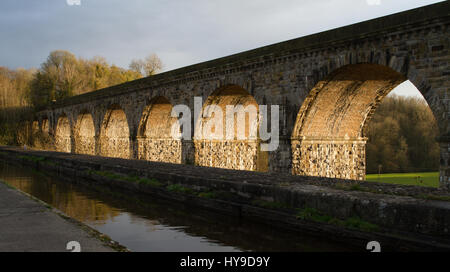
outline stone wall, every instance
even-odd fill
[[[365,180],[365,151],[366,139],[360,139],[351,140],[347,139],[306,139],[292,141],[293,159],[293,174],[298,175],[316,176],[345,179],[361,180]]]
[[[190,107],[192,114],[192,139],[196,124],[194,120],[203,113],[194,113],[194,97],[201,97],[206,104],[215,101],[222,106],[251,102],[257,105],[279,105],[280,111],[279,128],[280,143],[279,148],[264,155],[267,159],[267,169],[272,172],[299,173],[296,156],[305,153],[292,147],[291,139],[299,141],[305,137],[332,137],[356,139],[364,137],[364,127],[377,106],[388,92],[403,80],[409,79],[424,96],[436,118],[442,140],[442,146],[447,146],[450,133],[449,118],[450,114],[449,73],[450,54],[449,15],[450,5],[448,1],[429,6],[260,48],[218,59],[194,65],[59,101],[50,107],[39,112],[37,118],[41,120],[48,119],[50,136],[55,129],[57,119],[65,113],[73,126],[79,115],[87,112],[92,115],[96,136],[95,154],[100,155],[139,158],[149,158],[140,151],[139,137],[146,136],[139,131],[144,116],[149,116],[148,107],[159,97],[163,97],[173,105],[184,104]],[[191,140],[182,140],[181,145],[181,163],[192,163],[197,158],[197,164],[238,169],[256,170],[261,157],[252,146],[228,143],[206,143],[193,144]],[[222,101],[219,93],[230,87],[244,91]],[[344,155],[338,165],[342,164],[351,148],[343,145],[339,154]],[[109,123],[120,122],[116,127],[127,131],[110,133]],[[157,139],[165,139],[167,126],[160,126]],[[325,144],[330,151],[315,154],[329,154],[338,152],[331,145]],[[123,115],[111,115],[111,109],[120,108]],[[448,168],[447,163],[441,163],[441,175],[445,174]],[[359,174],[344,175],[331,172],[329,176],[352,176],[360,178]],[[160,150],[178,146],[168,142],[165,148],[157,145]],[[441,157],[446,157],[448,152],[445,148],[441,148]],[[442,176],[442,182],[448,180],[447,176]],[[205,147],[210,150],[194,150]],[[235,154],[223,152],[223,148]],[[356,160],[350,159],[348,166]],[[319,170],[325,167],[313,166]],[[356,169],[353,165],[346,168]],[[245,150],[250,154],[241,154]]]
[[[72,145],[71,136],[71,126],[69,120],[66,116],[64,116],[59,118],[55,132],[55,147],[57,151],[64,152],[71,152]]]
[[[100,140],[101,153],[100,154],[101,156],[110,157],[122,158],[126,159],[130,158],[130,141],[128,137],[111,137],[113,138],[105,137],[101,137]]]
[[[84,154],[95,155],[95,129],[92,117],[90,113],[85,113],[78,116],[74,131],[75,149],[75,153],[80,154]]]
[[[140,122],[137,139],[137,158],[140,159],[159,162],[178,163],[182,163],[182,144],[180,139],[176,138],[180,132],[180,127],[177,118],[171,116],[172,109],[173,107],[169,100],[163,97],[156,97],[150,101],[149,105],[145,109]]]
[[[397,249],[402,247],[394,239],[404,239],[410,243],[426,242],[417,248],[422,251],[427,244],[432,246],[435,250],[444,244],[450,245],[450,202],[435,200],[431,197],[448,199],[450,193],[441,189],[418,186],[405,186],[367,182],[359,183],[361,190],[350,190],[352,184],[357,184],[345,180],[298,176],[279,173],[264,173],[213,168],[207,169],[185,165],[171,165],[139,160],[121,160],[81,155],[69,155],[62,153],[35,151],[9,147],[0,147],[0,158],[25,165],[46,173],[58,173],[63,180],[83,182],[98,189],[102,186],[114,191],[122,191],[127,194],[139,193],[192,205],[196,205],[222,213],[230,213],[240,218],[256,219],[271,226],[282,224],[303,232],[309,230],[316,234],[324,231],[326,235],[335,236],[342,235],[345,241],[352,240],[361,235],[361,249],[371,240],[379,241],[385,250],[389,243],[393,243]],[[135,176],[151,179],[160,185],[133,182],[126,178]],[[315,213],[334,219],[327,222],[315,222]],[[312,217],[299,218],[299,212],[313,211]],[[348,219],[362,224],[341,224]],[[186,190],[181,191],[173,190],[173,184]],[[350,232],[342,233],[344,226],[351,227]],[[213,196],[203,197],[204,192]],[[373,228],[366,228],[370,222]],[[340,185],[343,189],[338,189],[335,185]],[[426,201],[422,196],[430,196]],[[105,172],[115,175],[104,175]]]
[[[199,141],[195,141],[195,160],[197,165],[204,166],[223,168],[239,170],[264,171],[267,169],[267,159],[264,155],[264,153],[259,153],[260,147],[259,141],[237,141],[239,140],[227,141],[197,140]]]
[[[39,132],[39,122],[37,121],[33,121],[32,124],[32,134],[35,134]]]
[[[42,132],[48,134],[50,133],[50,127],[49,120],[47,119],[43,119],[42,122]]]
[[[160,139],[140,137],[137,139],[138,145],[138,159],[160,162],[176,163],[180,164],[182,161],[181,151],[182,149],[181,144],[181,140],[167,139]]]
[[[441,139],[440,147],[441,151],[440,166],[440,185],[445,188],[450,189],[450,141],[443,139]]]
[[[130,158],[130,136],[128,124],[126,116],[123,110],[115,107],[108,112],[103,121],[102,129],[100,137],[100,155],[108,157]]]
[[[260,171],[267,170],[267,158],[260,151],[260,140],[258,139],[259,117],[258,105],[255,99],[245,90],[238,86],[233,85],[220,88],[210,95],[202,108],[201,117],[196,125],[196,129],[195,133],[196,137],[194,141],[195,147],[195,161],[197,165],[241,170]]]
[[[386,66],[374,64],[355,64],[345,66],[337,70],[322,80],[318,82],[308,95],[299,112],[294,130],[292,139],[293,161],[293,174],[365,180],[365,143],[363,139],[366,127],[377,107],[385,96],[405,79],[403,75]]]

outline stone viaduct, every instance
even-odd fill
[[[439,140],[441,149],[440,172],[441,186],[450,185],[450,169],[449,82],[450,68],[449,1],[431,5],[264,47],[174,70],[56,102],[51,106],[38,112],[33,123],[34,130],[49,134],[54,140],[54,146],[58,151],[107,156],[257,171],[288,172],[299,175],[308,175],[363,180],[365,176],[365,126],[382,99],[395,87],[409,79],[422,93],[435,116],[440,132]],[[227,105],[280,105],[280,145],[275,151],[264,152],[259,149],[262,139],[242,140],[211,140],[198,137],[193,140],[178,140],[170,137],[170,129],[178,120],[170,115],[172,107],[179,104],[187,105],[194,110],[194,96],[203,97],[203,105],[218,105],[223,108]],[[198,112],[200,122],[209,117],[203,112]],[[261,120],[256,122],[245,126],[260,126]],[[192,126],[197,125],[192,114]]]

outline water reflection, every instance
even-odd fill
[[[131,193],[119,193],[111,191],[104,187],[95,187],[60,181],[54,177],[50,177],[23,167],[13,166],[0,161],[0,178],[9,184],[40,199],[67,214],[107,235],[133,251],[347,251],[356,249],[343,245],[334,243],[326,240],[277,229],[267,226],[209,212],[202,209]]]

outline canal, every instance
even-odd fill
[[[348,251],[362,250],[331,241],[323,237],[317,237],[289,231],[273,228],[268,225],[219,214],[196,207],[154,198],[147,195],[137,195],[133,193],[119,193],[104,187],[95,187],[75,182],[62,181],[56,176],[47,175],[22,166],[12,165],[4,161],[0,161],[0,179],[12,186],[41,200],[102,233],[107,235],[132,251],[163,252],[198,251],[216,252],[225,251]]]

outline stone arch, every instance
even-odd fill
[[[74,129],[74,135],[75,153],[82,154],[95,155],[95,128],[93,119],[92,114],[86,111],[82,111],[77,117]]]
[[[109,157],[130,158],[131,154],[130,149],[130,132],[128,124],[127,117],[123,109],[118,105],[116,104],[109,107],[103,119],[100,130],[100,155]]]
[[[267,152],[262,152],[260,148],[261,143],[258,132],[260,120],[259,113],[259,107],[255,99],[246,90],[239,86],[235,85],[229,85],[220,88],[213,92],[206,100],[196,124],[194,141],[195,149],[195,160],[197,165],[241,170],[264,171],[268,171],[268,156]],[[234,118],[234,122],[227,123],[227,106],[240,108],[235,108],[236,111],[228,116]],[[217,108],[220,112],[216,111]]]
[[[311,73],[306,76],[305,81],[305,86],[307,90],[311,90],[317,87],[318,84],[323,81],[332,74],[339,70],[352,65],[374,65],[383,66],[392,72],[397,72],[405,77],[405,81],[408,80],[419,90],[427,102],[433,113],[442,136],[450,135],[450,125],[448,121],[448,107],[444,98],[448,88],[443,82],[445,81],[445,74],[437,72],[432,69],[428,69],[427,66],[420,65],[424,60],[419,58],[408,52],[402,52],[396,55],[388,49],[383,49],[383,44],[379,42],[371,44],[372,49],[368,50],[361,48],[357,49],[353,48],[348,49],[342,53],[330,55],[326,55],[317,62],[318,66],[311,66]],[[419,46],[425,48],[429,45],[422,41]],[[425,61],[432,63],[437,63],[432,58]]]
[[[71,152],[72,147],[71,134],[71,127],[69,119],[66,114],[63,113],[58,117],[55,132],[55,147],[57,151],[64,152]]]
[[[180,129],[177,117],[171,117],[171,114],[173,106],[167,98],[159,96],[152,99],[144,109],[139,125],[137,138],[138,146],[138,159],[161,162],[176,163],[182,163],[182,145],[181,140],[178,136]],[[172,130],[177,134],[173,135]],[[172,137],[177,135],[177,138]]]
[[[365,148],[366,140],[365,133],[368,122],[383,98],[392,90],[407,79],[404,75],[387,66],[376,64],[351,64],[337,69],[316,84],[304,101],[297,116],[296,122],[291,139],[293,162],[293,174],[362,180],[365,180]]]
[[[31,128],[32,135],[34,135],[38,133],[39,133],[39,121],[37,120],[33,120],[32,123],[32,130]]]
[[[48,135],[50,132],[50,122],[48,117],[46,116],[44,116],[43,120],[42,118],[41,126],[41,130],[44,134]]]

